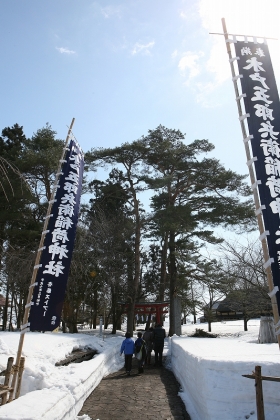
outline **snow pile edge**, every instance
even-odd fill
[[[75,419],[82,407],[85,401],[90,394],[98,385],[103,377],[120,369],[123,365],[123,359],[119,357],[120,341],[116,344],[108,348],[103,352],[95,356],[92,360],[76,365],[79,375],[80,383],[75,388],[73,393],[69,390],[60,388],[59,386],[30,392],[14,401],[1,407],[1,420],[71,420]],[[43,403],[39,409],[37,403],[40,399]],[[36,404],[36,412],[33,411]],[[28,415],[22,413],[29,413]]]

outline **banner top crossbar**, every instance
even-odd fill
[[[225,36],[223,35],[237,36],[244,37],[259,38],[263,39],[278,40],[278,38],[267,37],[263,36],[250,35],[232,34],[225,32],[227,33],[210,33],[208,34],[217,35],[221,35]]]

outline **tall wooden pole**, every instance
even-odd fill
[[[13,400],[15,396],[16,385],[18,376],[23,345],[24,341],[25,333],[28,329],[28,320],[31,303],[33,292],[33,287],[35,286],[35,282],[39,266],[42,251],[47,228],[52,208],[54,198],[56,191],[56,186],[58,182],[60,176],[61,168],[61,162],[64,158],[67,146],[75,120],[75,118],[73,118],[70,126],[68,132],[60,161],[59,162],[58,168],[51,197],[48,208],[45,220],[38,251],[36,257],[35,264],[29,288],[29,291],[23,319],[22,330],[20,335],[15,365],[13,366],[14,372],[11,387],[15,390],[10,393],[9,402]]]
[[[232,56],[230,43],[226,41],[229,40],[228,34],[226,26],[225,20],[226,19],[222,18],[223,31],[226,43],[227,51],[229,58],[236,99],[238,110],[239,118],[243,115],[241,104],[241,92],[239,92],[238,84],[236,78],[235,70],[233,61]],[[264,259],[264,261],[268,261],[270,258],[266,239],[263,233],[265,232],[263,220],[261,212],[256,212],[259,231],[260,233],[262,247]],[[249,171],[250,179],[253,189],[253,194],[256,210],[260,209],[260,202],[258,192],[256,186],[256,181],[254,172],[253,165],[248,165]],[[245,148],[247,162],[250,162],[251,158],[251,154],[249,146],[249,142],[245,140],[248,136],[245,124],[244,119],[240,118],[240,122]],[[274,320],[275,326],[279,321],[279,315],[277,302],[275,294],[271,298],[273,313]],[[272,273],[270,265],[266,269],[267,282],[268,281],[269,292],[271,292],[274,288]],[[280,336],[278,333],[277,338],[279,347],[280,349]]]

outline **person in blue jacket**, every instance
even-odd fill
[[[134,341],[131,337],[131,335],[128,331],[125,335],[125,340],[123,340],[120,351],[121,356],[124,351],[125,359],[125,369],[127,374],[130,375],[131,371],[132,359],[133,353],[134,355],[135,347]]]

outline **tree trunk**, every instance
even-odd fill
[[[134,329],[134,316],[135,302],[132,302],[128,304],[127,315],[127,332],[130,332],[132,336]]]
[[[107,329],[108,327],[110,317],[112,312],[111,313],[111,309],[110,309],[107,316],[105,316],[104,323],[104,329]]]
[[[166,284],[166,272],[167,260],[168,240],[168,232],[166,232],[163,241],[162,249],[161,262],[161,274],[159,290],[159,301],[164,301]]]
[[[122,321],[121,323],[122,317],[122,313],[120,313],[120,315],[118,319],[117,318],[116,326],[116,330],[117,330],[121,331],[121,327]]]
[[[151,313],[149,313],[148,316],[147,323],[146,321],[145,331],[148,331],[150,327],[151,321]]]
[[[91,304],[90,306],[90,329],[94,328],[93,327],[93,308]]]
[[[130,299],[128,311],[127,316],[127,332],[133,333],[134,322],[135,304],[139,285],[140,275],[140,251],[141,229],[141,223],[139,211],[139,201],[137,200],[136,193],[134,189],[132,180],[130,180],[131,191],[133,196],[133,201],[135,220],[135,236],[134,259],[134,277],[132,287],[130,291]]]
[[[112,304],[111,305],[112,323],[112,334],[116,334],[117,313],[117,309],[118,305],[117,302],[118,292],[118,288],[113,283],[111,286],[111,300]]]
[[[193,320],[194,324],[196,324],[197,320],[196,316],[196,312],[194,308],[193,314],[194,322]]]
[[[244,319],[244,331],[248,331],[248,320],[245,316]]]
[[[74,334],[74,333],[78,333],[77,325],[75,320],[74,320],[72,316],[72,319],[67,322],[67,326],[69,330],[69,333]]]
[[[116,334],[117,329],[121,330],[121,320],[122,310],[118,304],[119,288],[118,286],[112,285],[111,288],[111,295],[112,303],[111,307],[112,321],[112,334]]]
[[[112,316],[113,323],[112,334],[116,334],[117,329],[118,330],[121,330],[121,314],[122,316],[121,310],[116,310],[116,311]]]
[[[175,317],[174,298],[176,297],[177,291],[177,269],[175,251],[176,250],[175,245],[175,234],[174,232],[170,232],[169,241],[169,257],[170,261],[169,265],[170,283],[170,305],[169,320],[170,324],[169,331],[169,336],[173,336],[174,333],[175,335]]]
[[[192,281],[190,282],[191,286],[191,292],[192,298],[193,310],[192,314],[193,314],[194,321],[193,321],[195,325],[197,321],[196,316],[196,309],[194,305],[194,298],[193,287],[193,283]]]
[[[261,343],[277,343],[277,337],[275,333],[274,322],[273,317],[265,316],[261,316],[260,320],[260,324],[258,342]]]
[[[208,332],[211,332],[212,331],[211,326],[211,320],[209,320],[208,323]]]
[[[22,317],[22,297],[20,293],[19,298],[18,312],[17,321],[17,329],[20,329]]]
[[[127,320],[127,332],[133,333],[135,325],[135,304],[136,298],[135,281],[135,277],[133,274],[133,270],[134,264],[131,264],[130,258],[127,264],[128,270],[127,274],[128,296]]]
[[[66,324],[64,320],[62,318],[61,322],[62,320],[62,329],[63,333],[66,333]]]
[[[9,331],[13,331],[14,330],[12,324],[12,318],[13,306],[14,298],[14,294],[12,293],[11,303],[10,306],[11,304],[10,308],[10,312],[9,327]]]
[[[69,329],[69,333],[78,333],[77,324],[77,314],[74,308],[74,303],[67,299],[64,302],[63,308],[64,320],[66,323],[67,328]]]
[[[6,293],[5,306],[3,310],[3,321],[2,330],[5,331],[7,327],[8,313],[9,295],[9,285],[7,282]]]
[[[96,329],[97,325],[97,318],[98,302],[98,293],[97,289],[94,290],[93,307],[93,312],[92,325],[93,329]]]

